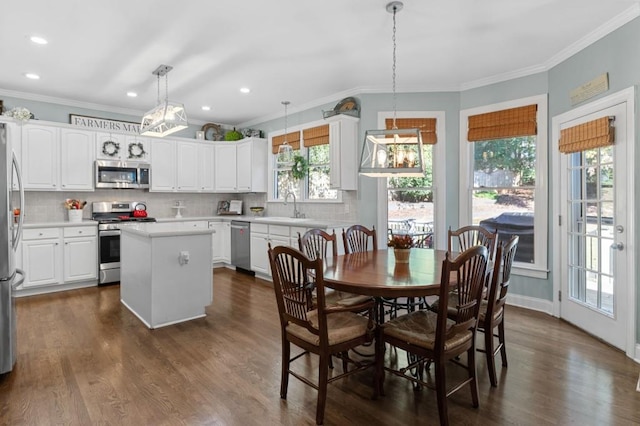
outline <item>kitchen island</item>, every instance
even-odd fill
[[[121,279],[120,284],[121,302],[150,329],[161,327],[206,316],[205,308],[213,302],[213,274],[211,266],[212,250],[212,230],[187,228],[175,224],[139,223],[122,227],[120,244],[121,256]]]

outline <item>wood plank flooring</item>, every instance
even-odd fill
[[[119,286],[99,287],[17,299],[19,360],[13,372],[0,377],[0,425],[108,425],[314,425],[316,391],[291,377],[287,401],[280,400],[280,333],[276,306],[271,283],[224,269],[214,270],[214,303],[207,308],[206,318],[150,331],[119,302]],[[498,363],[499,388],[490,388],[484,355],[477,354],[481,408],[473,409],[467,389],[457,393],[449,399],[449,419],[453,425],[619,425],[640,424],[640,393],[635,391],[640,366],[617,351],[564,322],[541,313],[508,307],[506,328],[509,367],[505,369]],[[389,375],[385,383],[386,397],[372,401],[372,370],[367,370],[329,385],[325,425],[405,425],[438,423],[435,393],[427,389],[415,393],[409,382]],[[308,356],[297,362],[297,369],[316,379],[315,356]],[[391,361],[403,362],[403,354],[387,351]]]

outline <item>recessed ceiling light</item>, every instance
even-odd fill
[[[210,111],[211,107],[209,106],[205,106],[207,105],[201,107],[201,109],[205,111]]]
[[[45,39],[41,37],[37,36],[31,36],[30,39],[33,43],[41,45],[45,45],[49,42]]]
[[[137,97],[137,93],[135,92],[128,92],[125,94],[129,97]]]
[[[250,93],[251,90],[250,89],[246,87],[242,87],[241,89],[240,87],[240,92],[246,94]]]
[[[25,76],[26,77],[30,79],[36,80],[40,79],[40,76],[36,74],[32,73],[26,73]]]

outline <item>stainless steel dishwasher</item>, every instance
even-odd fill
[[[244,271],[245,272],[251,272],[250,245],[250,222],[238,221],[231,221],[231,262],[236,268]]]

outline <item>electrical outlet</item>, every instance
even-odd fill
[[[344,206],[344,213],[350,213],[350,207],[349,203],[345,203]]]

